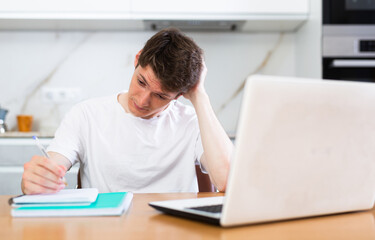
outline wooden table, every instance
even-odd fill
[[[375,239],[375,224],[374,220],[375,210],[353,213],[278,222],[265,224],[251,225],[226,229],[206,224],[162,214],[147,205],[149,201],[215,196],[223,195],[219,193],[170,193],[166,194],[134,194],[133,202],[128,212],[120,217],[91,217],[47,218],[11,218],[10,213],[10,207],[7,202],[11,196],[0,195],[0,240],[23,239],[32,239],[39,240],[48,239],[59,240],[90,239],[94,240],[133,239],[175,239],[179,240],[186,239],[192,240],[197,239],[318,239]]]

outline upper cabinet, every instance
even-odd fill
[[[220,30],[243,31],[294,31],[308,18],[309,10],[309,0],[191,0],[187,1],[165,0],[74,0],[36,0],[32,1],[24,0],[2,0],[0,7],[0,30],[30,29],[35,30],[45,29],[50,30],[72,30],[76,29],[87,30],[132,30],[157,29],[169,26],[174,26],[188,30]]]
[[[119,12],[130,12],[130,8],[131,0],[105,0],[107,1],[99,0],[63,0],[65,1],[57,0],[35,0],[31,1],[27,0],[2,0],[1,2],[0,10],[2,13],[21,14],[54,14],[75,13],[79,13],[83,14],[92,13]]]
[[[180,14],[308,14],[308,0],[202,0],[177,1],[175,0],[160,0],[156,1],[144,0],[134,0],[132,3],[132,11],[142,13],[157,13]]]

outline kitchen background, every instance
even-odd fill
[[[75,103],[84,99],[116,93],[128,87],[134,68],[133,64],[135,55],[155,32],[150,30],[141,31],[18,31],[0,31],[0,106],[9,110],[6,120],[10,130],[17,130],[16,115],[21,114],[29,114],[34,116],[33,130],[53,134],[61,119],[69,108]],[[220,108],[231,96],[247,76],[259,67],[269,52],[273,50],[272,55],[260,73],[275,75],[315,77],[321,77],[320,63],[320,26],[321,18],[320,1],[312,0],[309,19],[302,27],[295,32],[193,32],[187,32],[205,51],[206,63],[209,71],[205,85],[210,96],[213,107],[228,133],[235,133],[241,97],[237,97],[223,109]],[[71,90],[67,92],[69,100],[60,103],[46,98],[47,90],[52,91],[57,88]]]
[[[0,33],[0,107],[10,110],[5,120],[10,131],[17,131],[16,115],[21,114],[28,114],[34,117],[32,130],[46,137],[52,137],[65,113],[76,103],[88,98],[112,94],[127,89],[134,69],[133,62],[136,54],[155,32],[151,30],[121,31],[70,30],[66,31],[52,30],[32,30],[2,29]],[[237,31],[233,32],[199,31],[186,32],[204,49],[208,73],[205,85],[216,113],[228,134],[235,135],[242,94],[238,95],[223,108],[223,106],[248,76],[256,71],[263,74],[321,78],[321,0],[310,0],[308,18],[294,31]],[[19,192],[19,186],[23,163],[32,156],[26,149],[27,142],[9,138],[0,145],[0,160],[8,164],[0,163],[0,181],[12,179],[13,184],[6,189],[0,189],[0,194],[15,194]],[[13,155],[20,150],[13,146],[23,146],[22,154]],[[61,100],[58,94],[62,89],[66,95]],[[18,174],[10,176],[11,172]],[[18,163],[9,163],[14,160]]]
[[[33,115],[35,119],[33,130],[40,131],[54,132],[64,114],[74,102],[88,98],[116,93],[128,87],[134,70],[134,61],[135,55],[155,32],[6,32],[0,33],[0,63],[3,69],[3,79],[0,102],[2,106],[10,110],[7,120],[9,128],[16,130],[16,114],[28,114]],[[247,75],[257,68],[270,50],[277,44],[280,34],[276,33],[263,34],[227,33],[187,33],[205,50],[206,62],[209,72],[205,84],[215,110],[218,111],[220,107],[240,85]],[[285,34],[269,61],[261,72],[265,74],[284,75],[295,75],[296,50],[294,44],[296,40],[295,34]],[[43,99],[43,92],[44,88],[67,88],[78,89],[79,95],[67,103],[55,103]],[[236,121],[241,100],[239,96],[217,115],[227,131],[232,132],[236,129]]]

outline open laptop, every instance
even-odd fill
[[[219,225],[226,227],[247,224],[290,219],[371,209],[375,199],[375,84],[354,82],[255,75],[248,78],[245,87],[235,145],[225,197],[218,197],[150,202],[149,205],[163,212]],[[213,212],[207,212],[202,206],[210,205]]]

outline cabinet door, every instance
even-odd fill
[[[103,12],[129,12],[130,8],[130,0],[108,0],[104,1],[100,0],[38,0],[2,0],[0,7],[0,12],[9,12],[42,13],[67,12],[84,12],[88,13]]]
[[[0,183],[2,183],[0,186],[0,195],[18,195],[22,194],[21,187],[21,183],[23,171],[23,167],[19,166],[9,167],[4,167],[0,166]],[[77,182],[78,167],[74,166],[66,173],[65,177],[68,184],[67,189],[72,189],[76,188]]]
[[[35,144],[35,140],[28,138],[0,138],[0,166],[23,166],[27,162],[31,160],[34,155],[42,155],[41,151],[38,148]],[[49,145],[53,138],[40,138],[40,142],[45,148]]]
[[[41,155],[40,151],[36,145],[34,140],[30,138],[0,138],[0,183],[6,183],[4,184],[0,184],[0,195],[4,194],[7,195],[17,195],[21,194],[21,190],[20,186],[23,172],[23,165],[30,160],[33,155]],[[67,188],[75,188],[77,184],[77,177],[79,165],[77,164],[68,171],[65,176],[68,184]],[[39,138],[40,142],[45,148],[49,145],[53,138]]]
[[[225,13],[234,14],[238,13],[247,14],[300,14],[306,14],[308,11],[309,0],[202,0],[179,1],[173,0],[160,0],[156,1],[152,0],[132,0],[131,9],[133,13],[211,13]]]

